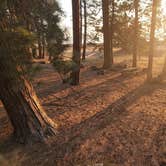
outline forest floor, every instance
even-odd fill
[[[81,81],[80,85],[76,87],[72,87],[67,84],[62,84],[58,75],[50,64],[40,64],[41,68],[34,80],[34,87],[47,113],[58,125],[59,132],[55,138],[51,138],[47,144],[43,144],[39,143],[25,146],[15,143],[11,138],[12,132],[12,128],[1,104],[0,109],[0,165],[5,166],[17,166],[21,165],[28,166],[91,166],[166,166],[166,82],[158,83],[145,83],[146,77],[145,72],[125,74],[120,70],[116,71],[107,70],[103,75],[98,75],[96,70],[91,69],[93,65],[101,66],[103,60],[99,57],[91,56],[84,62],[84,66],[81,70]],[[117,55],[115,59],[117,63],[125,59],[125,63],[131,63],[130,57],[126,62],[126,56],[122,57]],[[139,64],[142,68],[143,64],[143,57]],[[155,60],[155,64],[161,66],[159,61]]]

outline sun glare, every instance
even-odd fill
[[[161,5],[163,12],[164,15],[166,15],[166,0],[162,0]]]

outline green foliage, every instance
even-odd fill
[[[23,0],[18,2],[19,1],[12,1],[0,0],[0,73],[1,81],[4,83],[9,80],[13,80],[16,81],[20,75],[32,75],[36,69],[32,68],[31,62],[33,49],[37,43],[37,40],[45,41],[46,45],[51,56],[56,57],[62,52],[64,48],[62,44],[64,39],[64,32],[59,26],[60,17],[63,13],[59,6],[57,1],[53,1],[53,4],[46,1],[35,0],[35,1],[30,0],[30,1]]]
[[[67,74],[73,70],[76,66],[76,65],[73,61],[69,60],[61,60],[59,59],[55,61],[54,62],[53,64],[54,66],[57,71],[58,72],[65,75],[66,74]]]
[[[60,54],[64,49],[63,45],[63,41],[65,40],[64,30],[59,26],[59,23],[61,19],[61,16],[63,16],[63,12],[60,7],[57,1],[51,1],[45,2],[38,0],[34,2],[34,6],[32,10],[33,10],[34,16],[32,17],[35,17],[34,23],[35,29],[32,31],[36,31],[37,35],[38,41],[42,43],[44,41],[48,52],[50,57],[54,58],[56,56]]]
[[[60,74],[61,78],[63,81],[63,82],[67,80],[68,80],[69,77],[71,73],[77,66],[78,65],[71,60],[70,60],[57,59],[53,61],[53,65],[56,71]]]
[[[17,76],[21,74],[22,75],[26,70],[26,65],[30,63],[31,59],[31,55],[29,52],[28,48],[32,45],[35,40],[35,36],[27,31],[28,30],[19,27],[14,30],[16,31],[8,31],[0,32],[0,37],[1,35],[0,42],[0,65],[5,69],[6,69],[6,72],[4,72],[5,70],[0,70],[0,76],[6,80],[14,80],[18,77]],[[17,72],[16,70],[17,68]]]
[[[113,42],[113,46],[116,47],[120,47],[127,52],[130,53],[133,51],[134,37],[134,5],[133,0],[114,0],[115,7],[114,12],[113,30],[114,30]],[[102,28],[103,24],[102,15],[102,7],[101,2],[103,2],[98,0],[94,0],[92,1],[87,1],[87,5],[88,7],[87,11],[88,15],[87,14],[88,22],[88,39],[90,43],[101,43],[102,41]],[[146,41],[149,37],[149,28],[151,21],[151,13],[152,1],[148,0],[146,2],[141,0],[140,2],[139,0],[139,32],[138,37],[140,42],[139,43],[139,50],[138,50],[141,55],[143,54],[147,54],[148,48],[148,42]],[[112,16],[111,14],[112,10],[112,6],[110,4],[110,20],[112,20]],[[158,22],[159,26],[162,26],[159,24]]]

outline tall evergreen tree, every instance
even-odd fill
[[[115,0],[111,0],[111,12],[112,10],[111,15],[110,30],[110,54],[111,64],[112,66],[114,62],[113,53],[113,46],[114,32],[114,27],[115,13]]]
[[[79,83],[80,77],[79,79],[80,75],[80,62],[81,54],[80,39],[81,39],[80,36],[80,1],[78,0],[72,0],[72,4],[73,20],[73,58],[72,58],[74,63],[76,64],[71,74],[71,84],[74,85],[78,85]]]
[[[109,0],[102,0],[102,4],[103,18],[103,32],[104,36],[103,34],[104,40],[104,61],[103,68],[107,69],[107,68],[111,67],[111,63],[110,50],[110,31],[109,26],[110,28],[109,23]]]
[[[150,38],[149,54],[148,69],[147,76],[147,80],[150,81],[152,80],[152,74],[153,64],[154,48],[155,36],[156,20],[157,10],[158,0],[153,0],[152,11],[151,25]]]
[[[81,52],[82,54],[82,40],[83,38],[82,39],[83,31],[83,10],[82,5],[83,7],[83,2],[84,1],[80,0],[80,40]]]
[[[84,9],[84,33],[83,37],[84,35],[83,40],[83,50],[82,59],[85,60],[86,56],[86,52],[87,38],[87,5],[86,0],[83,0],[83,3],[84,7],[83,5]]]
[[[135,13],[134,24],[134,36],[133,51],[133,62],[132,66],[135,67],[137,67],[137,60],[138,46],[138,33],[139,19],[138,13],[139,9],[139,0],[134,0],[134,9]]]
[[[28,64],[30,64],[31,55],[29,50],[36,42],[36,34],[31,31],[26,25],[27,21],[29,21],[29,25],[33,26],[34,22],[34,17],[35,13],[38,9],[34,3],[48,7],[50,5],[44,1],[31,1],[21,0],[9,1],[5,0],[0,2],[0,65],[0,98],[7,112],[13,126],[14,130],[14,135],[17,141],[21,143],[25,143],[35,141],[44,141],[48,136],[56,134],[56,125],[46,114],[40,103],[32,86],[28,78],[27,72]],[[58,19],[56,22],[58,27]],[[51,16],[54,17],[55,13]],[[56,8],[59,6],[57,4]]]

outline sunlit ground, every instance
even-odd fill
[[[113,72],[111,71],[106,71],[105,75],[99,75],[91,69],[92,65],[102,66],[103,60],[102,53],[97,52],[92,52],[92,48],[88,48],[88,57],[84,64],[84,68],[81,69],[81,82],[80,86],[72,87],[67,84],[62,84],[59,77],[50,64],[41,64],[42,70],[37,74],[33,83],[41,102],[49,116],[59,124],[59,134],[50,146],[36,144],[29,148],[19,146],[8,139],[12,131],[4,111],[0,111],[0,139],[2,143],[0,143],[0,152],[2,163],[10,162],[15,163],[26,166],[33,165],[55,165],[57,162],[60,166],[69,164],[78,165],[81,163],[88,165],[93,161],[95,163],[102,162],[110,164],[121,165],[152,165],[156,162],[162,163],[164,160],[164,144],[163,133],[166,117],[164,112],[166,107],[165,98],[165,84],[156,84],[148,85],[144,84],[146,73],[141,73],[137,75],[122,75],[120,71]],[[124,62],[131,66],[131,55],[127,55],[119,49],[115,49],[115,63]],[[161,70],[163,61],[161,57],[157,53],[154,59],[154,69],[157,74]],[[141,55],[139,62],[139,67],[147,67],[147,58]],[[112,105],[118,106],[119,109],[112,109]],[[119,107],[120,103],[126,102],[124,106]],[[71,48],[66,52],[71,53]]]

